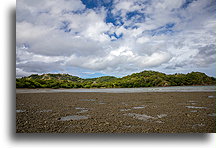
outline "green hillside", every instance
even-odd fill
[[[62,80],[77,81],[81,81],[82,79],[76,76],[72,76],[68,74],[42,74],[44,75],[32,74],[34,75],[30,75],[29,77],[25,77],[27,78],[37,80],[37,79],[48,80]]]
[[[106,76],[95,78],[87,79],[83,79],[76,76],[72,76],[68,74],[44,74],[42,75],[34,74],[27,77],[19,78],[16,79],[16,87],[19,88],[128,88],[143,87],[166,86],[177,86],[200,85],[214,85],[216,84],[216,80],[214,77],[210,77],[205,74],[206,73],[197,72],[193,72],[186,74],[177,74],[167,75],[163,73],[154,71],[145,71],[138,73],[134,73],[130,75],[121,78],[117,78],[113,76]]]

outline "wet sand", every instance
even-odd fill
[[[161,92],[139,93],[65,93],[16,93],[16,132],[19,133],[215,133],[216,129],[215,92]]]

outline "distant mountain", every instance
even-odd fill
[[[122,77],[123,78],[117,78],[113,76],[106,76],[95,78],[86,79],[80,78],[76,76],[72,76],[68,74],[41,74],[43,75],[34,74],[27,77],[20,78],[16,79],[16,87],[19,88],[126,88],[143,87],[166,86],[177,86],[200,85],[214,85],[216,84],[216,80],[214,77],[210,77],[205,74],[206,73],[197,72],[193,72],[186,74],[182,74],[178,73],[170,75],[167,75],[164,73],[153,71],[143,71],[139,73],[134,73],[130,75]]]

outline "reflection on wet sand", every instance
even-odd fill
[[[62,117],[58,120],[62,121],[66,121],[75,120],[79,120],[88,119],[88,117],[86,116],[72,115],[68,116]]]

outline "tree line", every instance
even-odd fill
[[[161,87],[170,86],[179,86],[202,85],[214,85],[216,84],[216,80],[214,77],[210,77],[205,74],[206,73],[197,72],[193,72],[186,74],[182,74],[178,73],[169,75],[159,72],[153,71],[145,71],[138,73],[134,73],[130,75],[121,78],[117,78],[113,76],[106,76],[95,78],[86,79],[80,78],[76,76],[72,76],[68,74],[41,74],[43,75],[34,74],[27,77],[17,78],[16,81],[16,88],[127,88],[146,87],[150,87],[163,86]]]

